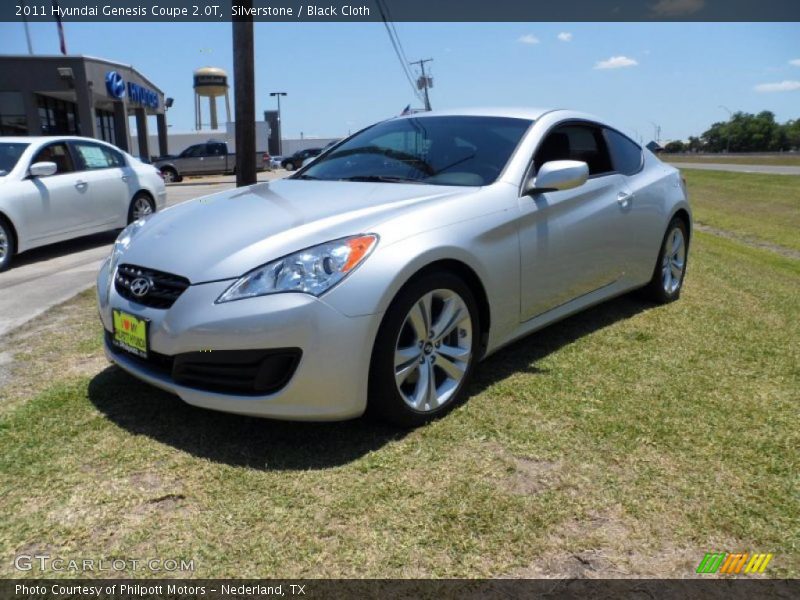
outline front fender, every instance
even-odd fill
[[[486,291],[492,328],[489,340],[489,346],[519,324],[519,279],[520,265],[518,233],[512,211],[500,211],[489,215],[421,233],[378,248],[350,277],[322,297],[324,301],[348,316],[360,316],[385,312],[401,288],[417,273],[434,263],[445,260],[461,262],[475,273]]]

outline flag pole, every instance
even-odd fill
[[[60,50],[63,55],[67,55],[67,51],[64,30],[61,15],[58,4],[58,0],[52,0],[52,5],[55,12],[55,18],[57,25],[59,36]]]
[[[25,0],[22,0],[23,16],[22,14],[26,38],[28,51],[30,55],[34,55],[33,49],[32,42],[30,34],[29,25],[27,18],[24,11],[27,8]]]

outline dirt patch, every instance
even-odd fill
[[[751,247],[770,251],[791,259],[800,260],[800,251],[799,251],[776,244],[754,239],[748,236],[746,236],[700,223],[695,222],[694,227],[696,230],[732,240],[746,245]]]
[[[537,494],[556,485],[559,479],[559,472],[561,465],[557,462],[524,458],[514,458],[516,471],[511,478],[510,484],[511,490],[518,493],[532,495]]]
[[[653,548],[647,540],[655,539],[632,519],[615,510],[602,514],[592,513],[581,519],[572,519],[552,530],[547,547],[534,562],[507,575],[513,578],[544,578],[548,579],[591,578],[683,578],[695,576],[695,570],[707,549],[675,545],[665,542]],[[714,547],[739,547],[730,541],[715,541]]]

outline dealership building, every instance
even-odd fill
[[[165,98],[163,92],[144,76],[131,66],[93,57],[81,56],[1,55],[0,60],[0,135],[77,135],[101,139],[142,157],[167,154],[167,127]],[[155,116],[157,148],[149,148],[148,119]],[[130,117],[134,117],[137,148],[131,148]]]

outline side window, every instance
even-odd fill
[[[93,170],[111,168],[124,166],[124,161],[120,154],[105,147],[98,144],[79,142],[73,142],[79,161],[79,165],[82,170]]]
[[[56,175],[67,173],[75,171],[75,167],[70,153],[65,143],[55,143],[44,147],[32,159],[31,164],[39,162],[54,162],[57,167]]]
[[[213,143],[207,144],[206,151],[206,155],[211,156],[222,156],[226,154],[224,145],[219,143]]]
[[[633,175],[639,172],[642,168],[643,156],[641,148],[631,140],[619,133],[613,130],[605,129],[604,132],[615,170],[625,175]]]
[[[544,163],[556,160],[575,160],[587,163],[590,176],[608,173],[614,170],[607,150],[605,141],[599,128],[590,125],[578,124],[568,124],[556,128],[549,133],[537,151],[534,161],[535,170],[538,171]]]
[[[205,144],[197,145],[191,146],[184,150],[180,157],[188,158],[199,157],[205,155]]]

